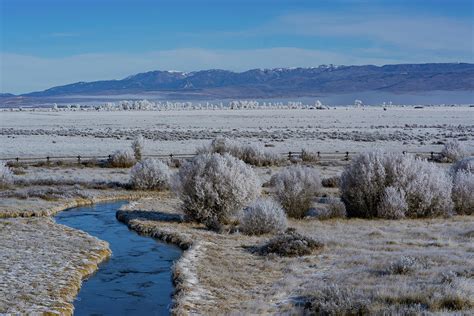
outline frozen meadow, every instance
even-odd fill
[[[0,261],[0,292],[6,299],[0,299],[0,313],[31,312],[73,313],[73,300],[82,282],[110,253],[108,245],[82,232],[59,225],[51,220],[51,216],[69,207],[120,199],[130,201],[117,214],[117,219],[138,233],[177,245],[185,251],[172,270],[175,287],[171,309],[172,314],[260,313],[265,314],[378,314],[382,313],[469,314],[474,309],[472,276],[473,198],[472,156],[474,145],[473,107],[367,108],[248,110],[138,111],[1,111],[0,142],[3,157],[41,157],[41,162],[25,164],[12,161],[1,169],[0,212],[0,247],[8,260]],[[111,160],[55,162],[45,163],[45,156],[109,156]],[[156,161],[146,155],[171,153],[202,154],[196,158]],[[319,160],[315,152],[351,151],[351,159]],[[421,152],[436,151],[436,163],[416,159],[401,151]],[[272,153],[283,153],[305,149],[301,157],[290,161]],[[366,150],[375,152],[356,157],[355,152]]]
[[[450,139],[459,139],[469,148],[474,148],[474,107],[427,107],[420,109],[409,107],[391,107],[385,110],[381,107],[364,108],[339,107],[323,110],[293,109],[278,109],[266,110],[252,109],[230,110],[148,111],[118,111],[10,112],[0,111],[0,158],[13,157],[32,157],[90,155],[106,156],[121,148],[128,147],[131,139],[140,134],[145,138],[145,155],[158,154],[194,153],[195,149],[218,136],[233,138],[246,142],[257,142],[271,146],[272,151],[281,153],[300,150],[304,148],[324,152],[344,151],[357,152],[378,147],[396,151],[441,151],[443,144]]]

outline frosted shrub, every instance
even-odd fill
[[[134,154],[131,150],[126,150],[122,151],[117,151],[112,155],[111,160],[111,166],[117,168],[127,168],[131,167],[135,164],[136,160]]]
[[[11,170],[4,162],[0,162],[0,189],[4,189],[9,187],[14,184],[13,174]]]
[[[146,159],[135,164],[131,170],[130,176],[130,180],[132,187],[136,189],[147,190],[161,190],[165,189],[169,186],[170,178],[170,171],[169,167],[162,162],[158,160],[152,159]]]
[[[408,274],[414,271],[418,265],[416,258],[407,256],[401,256],[399,259],[391,263],[387,271],[390,274],[399,274],[403,275]]]
[[[457,214],[463,214],[470,215],[474,213],[474,173],[464,170],[459,170],[454,177],[454,181],[452,193],[452,198],[454,203],[454,207]]]
[[[275,184],[277,197],[289,217],[298,218],[304,217],[311,205],[315,194],[319,192],[321,188],[321,181],[318,173],[314,168],[299,166],[289,166],[273,176],[271,181]]]
[[[404,216],[411,217],[443,216],[450,215],[452,211],[452,204],[451,193],[452,185],[450,177],[444,170],[432,163],[418,159],[411,155],[404,155],[396,153],[386,153],[382,151],[373,151],[375,152],[364,153],[358,156],[346,167],[341,176],[341,193],[349,216],[370,218],[380,216],[391,218],[399,218]],[[393,207],[400,207],[400,211],[394,212]],[[386,189],[391,186],[394,189]]]
[[[366,297],[365,293],[361,290],[356,288],[340,287],[336,284],[329,284],[312,288],[307,295],[308,302],[305,305],[305,314],[316,315],[339,315],[343,316],[356,315],[369,315],[371,311],[369,307],[371,303],[370,299]]]
[[[451,196],[452,186],[452,180],[447,171],[433,163],[411,157],[412,161],[407,169],[400,174],[398,182],[395,186],[404,191],[408,208],[406,214],[407,217],[421,217],[448,216],[452,215],[453,205]]]
[[[138,137],[134,139],[131,145],[132,149],[134,153],[134,156],[137,161],[139,161],[142,159],[144,146],[144,139],[140,134]]]
[[[467,156],[468,154],[466,149],[461,143],[456,140],[451,140],[446,143],[441,153],[441,156],[444,161],[449,162],[454,162],[459,160]]]
[[[310,255],[315,251],[320,251],[324,248],[324,244],[320,242],[306,236],[302,235],[298,233],[293,229],[289,228],[283,233],[277,235],[268,241],[266,244],[262,245],[258,251],[261,255],[266,255],[273,254],[278,255],[284,257],[290,257]]]
[[[263,147],[253,144],[243,144],[237,141],[220,137],[214,139],[209,146],[198,149],[197,154],[210,153],[228,154],[244,161],[249,164],[257,166],[263,166],[276,165],[282,162],[282,160],[278,155],[265,150]]]
[[[385,188],[382,198],[381,202],[378,207],[377,212],[377,216],[381,218],[392,219],[400,219],[404,217],[408,209],[408,205],[406,201],[406,197],[404,191],[399,190],[391,186]]]
[[[385,181],[386,173],[383,164],[383,155],[379,152],[364,153],[356,157],[344,170],[341,176],[341,182],[340,182],[342,198],[346,206],[348,216],[363,217],[372,217],[376,216],[377,205],[385,189]]]
[[[346,217],[346,209],[344,204],[341,200],[337,198],[332,197],[327,200],[327,218],[337,218]]]
[[[273,200],[269,199],[259,199],[251,205],[243,210],[240,219],[240,228],[244,234],[251,235],[258,235],[270,233],[276,233],[283,232],[287,227],[287,220],[285,212],[279,204]]]
[[[460,170],[464,170],[469,172],[474,173],[474,156],[469,156],[471,157],[467,157],[460,160],[455,163],[452,168],[454,174]]]
[[[219,225],[229,223],[239,210],[259,196],[261,187],[260,181],[252,168],[241,161],[227,154],[222,155],[218,154],[205,154],[197,156],[190,161],[184,164],[180,169],[175,179],[175,187],[183,204],[182,206],[185,213],[189,218],[205,224],[208,228],[218,228]]]
[[[301,160],[304,162],[315,162],[319,160],[317,153],[311,151],[306,149],[302,149],[301,154]]]

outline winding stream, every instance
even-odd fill
[[[181,254],[181,250],[176,247],[160,242],[148,237],[143,237],[128,229],[126,225],[116,220],[116,212],[125,202],[113,202],[109,203],[102,203],[91,206],[74,208],[62,212],[55,216],[55,222],[84,231],[102,240],[109,242],[112,255],[110,259],[100,265],[98,271],[83,283],[77,298],[74,303],[74,315],[168,315],[173,289],[171,278],[171,267],[173,263]]]

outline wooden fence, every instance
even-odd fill
[[[91,161],[95,160],[100,161],[111,161],[112,155],[103,156],[91,155],[77,155],[75,156],[57,156],[35,157],[10,157],[0,158],[0,161],[4,161],[8,163],[14,163],[33,164],[41,162],[47,163],[60,162],[73,162],[75,161],[79,164],[87,161]],[[320,151],[310,153],[315,157],[317,161],[348,161],[360,153],[361,152],[347,151],[321,152]],[[153,158],[162,160],[173,159],[189,159],[197,155],[194,153],[176,153],[172,154],[148,155],[143,155],[143,158]],[[434,160],[441,153],[437,152],[415,152],[403,151],[402,154],[413,154],[419,157],[430,160]],[[301,159],[303,155],[303,151],[291,151],[278,154],[290,160]]]

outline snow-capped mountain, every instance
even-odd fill
[[[459,90],[474,90],[474,64],[462,63],[441,63],[439,64],[403,64],[379,66],[368,65],[360,66],[346,66],[324,65],[308,68],[292,68],[254,69],[242,72],[235,72],[217,69],[190,72],[172,71],[153,71],[132,75],[120,80],[111,80],[88,82],[81,82],[55,87],[39,92],[35,92],[23,95],[36,97],[70,95],[99,95],[156,92],[164,91],[178,94],[191,92],[218,97],[280,97],[310,96],[320,93],[344,93],[366,91],[408,92],[442,90],[448,91]]]

